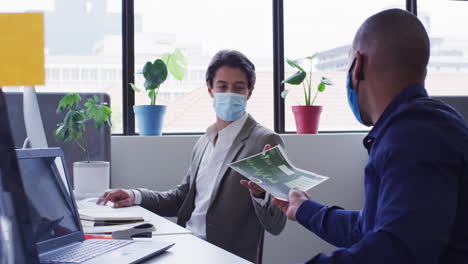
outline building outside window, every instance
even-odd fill
[[[256,120],[269,128],[273,129],[273,86],[272,1],[255,1],[247,0],[229,1],[209,0],[187,1],[139,0],[135,4],[135,14],[138,19],[135,23],[135,70],[139,72],[146,61],[153,61],[165,52],[171,52],[177,47],[186,55],[188,63],[188,73],[184,81],[177,81],[170,77],[161,87],[158,104],[164,104],[168,106],[163,129],[163,133],[177,132],[202,132],[215,121],[215,114],[212,107],[212,100],[209,96],[205,82],[205,71],[212,56],[221,49],[235,49],[244,53],[256,65],[257,81],[253,95],[247,104],[247,110]],[[136,105],[149,104],[149,99],[145,93],[136,93]],[[141,75],[136,75],[136,84],[143,87],[143,79]],[[166,10],[155,15],[155,10]]]
[[[101,79],[96,71],[109,65],[116,69],[122,69],[121,28],[121,1],[98,0],[17,0],[15,1],[4,1],[0,7],[0,12],[13,12],[42,11],[45,15],[45,51],[46,85],[42,87],[37,87],[37,91],[54,92],[79,92],[108,93],[111,99],[113,126],[112,133],[122,133],[122,82],[120,73],[117,78]]]
[[[426,82],[426,87],[430,95],[437,96],[468,96],[468,36],[467,32],[468,20],[468,2],[462,1],[428,0],[418,1],[418,17],[423,23],[430,37],[431,43],[431,55]]]

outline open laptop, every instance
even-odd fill
[[[63,164],[63,152],[58,148],[50,148],[46,149],[25,149],[17,150],[17,157],[26,195],[29,202],[29,211],[33,226],[33,234],[39,255],[40,263],[83,263],[87,264],[118,263],[137,263],[163,252],[175,244],[173,243],[150,241],[116,240],[106,239],[93,239],[85,240],[84,235],[72,190],[69,184],[67,171]]]

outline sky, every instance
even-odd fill
[[[254,57],[272,57],[272,13],[271,0],[238,0],[234,1],[222,0],[157,0],[135,0],[135,11],[143,16],[143,32],[152,32],[175,33],[179,42],[186,43],[202,44],[207,51],[212,54],[221,48],[236,48]],[[319,1],[301,0],[284,0],[284,7],[285,53],[287,57],[299,57],[350,43],[360,24],[369,16],[384,9],[394,7],[404,8],[405,0],[323,0]],[[468,39],[468,32],[466,28],[468,24],[468,2],[444,0],[419,0],[418,14],[428,14],[431,19],[431,36],[461,39]],[[53,10],[53,0],[0,0],[0,11]],[[90,2],[97,1],[107,1],[109,12],[120,12],[121,6],[121,0],[90,0]]]

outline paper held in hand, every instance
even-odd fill
[[[289,189],[296,188],[303,191],[306,191],[323,182],[329,178],[321,175],[320,175],[294,167],[288,159],[282,147],[278,145],[266,151],[229,164],[230,167],[252,181],[256,183],[275,198],[287,201],[288,199]]]

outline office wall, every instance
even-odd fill
[[[365,134],[321,134],[319,135],[284,135],[288,156],[297,167],[316,172],[330,177],[330,180],[313,189],[309,193],[310,197],[322,203],[338,205],[348,209],[360,209],[363,205],[363,169],[367,160],[367,154],[361,143]],[[163,137],[112,137],[112,155],[111,188],[129,188],[142,187],[158,190],[166,190],[172,188],[180,182],[185,175],[188,166],[192,148],[199,136],[167,136]],[[264,263],[273,264],[303,262],[320,252],[330,253],[334,248],[294,222],[288,222],[285,230],[278,236],[266,235],[264,250]]]

